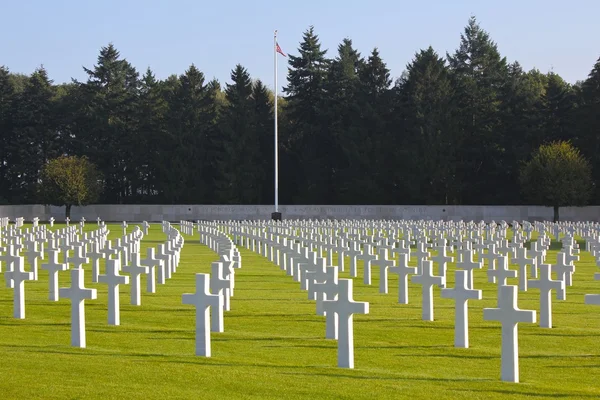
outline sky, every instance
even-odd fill
[[[29,74],[42,64],[56,83],[87,79],[83,67],[94,68],[100,48],[112,43],[142,74],[149,66],[161,80],[172,74],[182,74],[193,62],[209,79],[216,78],[223,84],[230,82],[230,71],[239,63],[248,69],[253,78],[258,78],[270,87],[274,87],[273,32],[278,29],[278,42],[285,53],[296,54],[303,32],[313,25],[328,56],[334,57],[339,43],[347,36],[365,57],[374,47],[378,48],[394,79],[400,76],[417,51],[431,45],[441,56],[455,51],[470,16],[474,15],[509,62],[519,61],[525,70],[536,68],[543,72],[555,71],[570,83],[585,79],[600,56],[600,25],[596,22],[600,11],[600,0],[571,0],[567,2],[554,0],[440,0],[418,1],[382,0],[210,1],[106,0],[102,1],[68,0],[0,0],[0,65],[5,65],[13,72]],[[284,86],[287,73],[287,59],[278,56],[278,87]]]

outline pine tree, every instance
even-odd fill
[[[332,197],[331,188],[332,172],[331,161],[328,156],[333,146],[331,135],[327,132],[327,122],[323,116],[324,112],[323,107],[325,95],[325,83],[329,60],[325,59],[326,50],[322,50],[318,37],[312,26],[304,33],[298,56],[289,55],[288,85],[284,89],[288,99],[286,113],[288,120],[287,145],[291,152],[293,159],[291,163],[295,176],[286,178],[296,183],[297,190],[295,200],[300,203],[311,204],[328,203]]]
[[[261,193],[260,183],[264,180],[262,174],[259,143],[255,136],[254,121],[254,113],[252,97],[252,83],[248,71],[238,64],[231,74],[232,84],[227,84],[225,92],[227,105],[223,113],[221,125],[222,151],[222,156],[219,161],[222,175],[220,191],[220,198],[223,203],[236,204],[254,204],[258,203]]]
[[[582,85],[580,97],[580,105],[576,113],[579,136],[578,141],[583,152],[590,160],[595,181],[600,183],[600,57]],[[593,196],[594,201],[600,201],[600,184],[597,183],[595,189]]]
[[[8,160],[8,171],[13,184],[10,189],[11,195],[21,203],[29,203],[37,201],[37,185],[42,167],[50,158],[54,158],[60,150],[57,118],[54,100],[55,91],[45,69],[39,68],[30,76],[23,89],[15,98],[12,111],[14,135],[13,139],[7,145],[7,150],[10,154]]]
[[[273,104],[270,98],[274,96],[260,80],[256,80],[253,85],[252,90],[252,103],[254,114],[254,126],[255,136],[259,144],[260,154],[258,162],[262,170],[262,181],[259,180],[258,185],[261,189],[259,200],[259,204],[271,204],[274,200],[274,127]]]
[[[501,142],[499,126],[500,90],[505,81],[507,70],[506,59],[501,57],[496,45],[479,25],[474,17],[471,17],[461,37],[461,44],[454,54],[447,56],[453,79],[453,84],[456,89],[454,100],[458,108],[458,113],[461,117],[459,123],[463,146],[458,163],[458,172],[462,181],[463,192],[462,203],[467,204],[481,203],[489,204],[494,202],[496,193],[495,181],[502,172],[501,158],[503,150],[497,144]]]
[[[458,196],[455,166],[459,143],[456,134],[454,108],[452,103],[453,91],[449,72],[445,62],[430,46],[427,50],[421,50],[407,67],[407,71],[398,88],[401,108],[400,114],[404,114],[405,133],[396,147],[397,151],[402,155],[402,166],[394,170],[399,191],[398,196],[408,197],[408,201],[420,204],[455,204]]]
[[[76,95],[80,101],[78,116],[71,133],[76,136],[78,153],[88,156],[91,162],[97,165],[105,180],[105,191],[101,201],[112,203],[123,203],[131,199],[138,189],[132,186],[136,184],[137,169],[131,158],[138,140],[138,128],[136,119],[139,84],[138,74],[133,66],[124,59],[120,59],[120,54],[113,45],[109,45],[101,49],[96,66],[92,69],[83,68],[88,75],[87,83],[78,83],[80,92]]]
[[[9,201],[11,182],[8,176],[9,156],[8,148],[14,139],[14,134],[12,120],[12,112],[13,108],[12,104],[14,99],[14,89],[11,83],[9,69],[0,65],[0,205]]]

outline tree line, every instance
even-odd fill
[[[430,47],[417,52],[400,77],[394,80],[376,47],[364,57],[346,37],[332,56],[323,48],[312,26],[304,34],[296,55],[289,55],[287,81],[278,103],[280,156],[280,203],[288,204],[526,204],[531,197],[519,186],[519,172],[540,144],[568,140],[590,161],[594,182],[600,181],[600,58],[585,80],[570,85],[554,72],[524,71],[518,62],[509,63],[485,30],[471,17],[454,52],[442,55]],[[95,66],[85,69],[87,80],[55,85],[42,66],[29,76],[10,72],[7,67],[0,67],[0,204],[44,203],[39,187],[43,166],[61,155],[85,156],[94,164],[104,180],[100,203],[195,204],[273,204],[274,192],[273,93],[239,64],[231,72],[231,82],[222,87],[217,80],[208,80],[195,64],[182,73],[159,81],[150,69],[141,74],[111,44],[101,49]],[[595,185],[591,202],[600,202],[600,191]]]

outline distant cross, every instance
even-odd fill
[[[487,271],[488,277],[488,281],[496,280],[498,289],[502,286],[507,285],[507,278],[517,278],[517,271],[509,269],[508,264],[508,255],[502,255],[498,260],[497,269]]]
[[[447,255],[446,252],[447,248],[444,244],[443,246],[439,246],[435,248],[438,253],[430,258],[432,262],[438,265],[438,275],[442,277],[446,278],[447,263],[453,262],[454,258]],[[444,286],[445,288],[445,283]]]
[[[408,254],[399,254],[397,266],[391,267],[389,269],[389,273],[398,274],[399,279],[398,292],[398,303],[403,304],[408,304],[408,274],[416,274],[417,268],[408,266]]]
[[[223,277],[223,263],[219,262],[211,262],[211,271],[209,283],[209,287],[212,294],[216,294],[222,297],[223,301],[223,307],[219,310],[213,309],[211,320],[211,332],[223,332],[224,328],[223,311],[229,307],[230,298],[229,300],[230,293],[231,281]]]
[[[38,259],[43,257],[41,250],[38,250],[38,242],[32,242],[26,253],[29,264],[30,264],[33,275],[33,280],[38,280]]]
[[[465,250],[459,250],[458,252],[460,261],[456,263],[456,267],[467,271],[467,277],[468,287],[473,290],[473,269],[482,269],[482,263],[473,261],[473,252],[468,249]]]
[[[76,268],[81,269],[83,264],[85,264],[89,263],[89,259],[87,257],[83,257],[83,248],[81,247],[77,247],[77,254],[67,258],[66,262],[73,265],[73,268]]]
[[[388,294],[388,268],[395,266],[395,261],[388,258],[388,248],[380,248],[378,260],[372,262],[372,264],[377,265],[379,268],[380,277],[379,278],[379,293]]]
[[[534,259],[527,257],[527,248],[517,248],[516,251],[516,257],[511,261],[515,264],[519,266],[518,274],[519,280],[519,289],[522,291],[527,291],[528,287],[527,283],[528,281],[527,266],[531,266],[535,263]]]
[[[363,253],[356,258],[363,260],[363,282],[367,285],[371,285],[371,262],[378,259],[376,255],[372,254],[372,250],[373,246],[369,244],[365,244],[364,247]]]

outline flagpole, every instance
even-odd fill
[[[276,49],[277,45],[277,30],[275,30],[274,35],[274,44],[273,48],[274,54],[274,165],[274,195],[275,211],[277,214],[279,205],[278,194],[278,127],[278,94],[277,71],[277,53]]]

